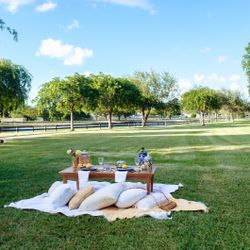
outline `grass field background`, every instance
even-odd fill
[[[202,127],[198,125],[188,125],[159,128],[137,128],[94,131],[87,131],[81,134],[63,135],[51,137],[11,140],[0,146],[0,249],[250,249],[250,222],[249,213],[250,201],[249,197],[250,189],[250,120],[241,122],[213,124]],[[101,217],[82,216],[74,218],[69,218],[59,214],[53,215],[35,211],[28,211],[2,207],[12,201],[29,198],[47,191],[52,182],[59,179],[58,171],[70,165],[70,158],[65,153],[68,148],[72,147],[87,150],[93,159],[93,163],[97,163],[97,157],[104,156],[106,163],[113,163],[123,159],[131,165],[138,149],[142,146],[146,147],[152,156],[154,164],[158,166],[154,182],[167,183],[183,183],[185,187],[175,193],[173,197],[204,202],[210,209],[209,213],[191,212],[174,212],[172,220],[163,221],[150,218],[142,218],[116,221],[111,224]]]

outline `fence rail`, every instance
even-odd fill
[[[70,129],[70,124],[59,124],[55,125],[30,125],[8,126],[0,126],[0,133],[7,132],[28,132],[43,131],[45,131],[43,132],[55,130],[54,131],[65,129]],[[169,120],[165,121],[148,121],[146,125],[151,127],[154,126],[164,126],[182,124],[193,123],[198,121],[196,120]],[[95,123],[75,124],[74,127],[75,129],[79,129],[100,128],[98,129],[108,128],[108,124],[107,122],[103,122],[101,123]],[[112,125],[114,127],[141,127],[141,122],[137,121],[124,121],[122,122],[113,122]]]

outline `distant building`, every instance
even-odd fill
[[[0,118],[1,122],[4,123],[20,123],[28,121],[27,120],[27,118]]]

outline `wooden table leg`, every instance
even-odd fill
[[[154,177],[152,175],[151,180],[151,192],[153,192],[153,186],[154,178],[153,180]]]
[[[79,179],[77,175],[76,184],[77,190],[79,190]]]
[[[67,182],[67,178],[68,177],[64,176],[61,178],[63,179],[63,183],[66,184]]]
[[[147,179],[147,193],[150,194],[151,190],[151,179]]]

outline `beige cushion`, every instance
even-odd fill
[[[142,189],[130,189],[121,193],[116,203],[116,206],[120,208],[126,208],[130,207],[143,198],[147,195],[147,191]]]
[[[122,183],[114,183],[116,184],[111,184],[99,190],[90,196],[85,200],[82,203],[79,208],[80,211],[88,211],[101,209],[109,206],[115,204],[120,194],[120,193],[124,191],[126,187],[127,186]]]
[[[140,210],[147,210],[151,209],[166,200],[166,198],[164,194],[159,192],[154,192],[156,193],[151,193],[144,198],[138,201],[135,205],[136,208]]]
[[[89,196],[95,192],[95,190],[93,186],[90,186],[86,187],[77,192],[72,198],[69,203],[69,208],[70,210],[74,209],[78,209],[82,202]]]

